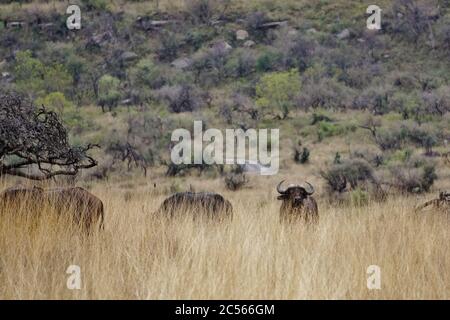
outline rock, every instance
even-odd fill
[[[152,20],[148,17],[138,17],[137,20],[138,25],[142,28],[142,29],[147,30],[157,29],[176,22],[175,20]]]
[[[126,51],[121,54],[120,59],[125,62],[133,61],[134,60],[138,58],[138,55],[135,53],[130,51]]]
[[[88,43],[89,46],[98,46],[98,47],[102,46],[105,42],[109,41],[112,37],[112,33],[110,32],[103,32],[105,33],[97,34],[93,35],[90,39]]]
[[[271,29],[280,27],[284,27],[288,25],[288,22],[286,21],[278,21],[276,22],[271,22],[262,24],[258,27],[261,29]]]
[[[249,37],[249,33],[245,30],[240,30],[236,31],[236,39],[239,40],[245,40]]]
[[[1,74],[2,78],[7,78],[11,77],[11,74],[8,72],[2,72]]]
[[[249,40],[244,43],[244,47],[245,47],[249,48],[254,46],[256,43],[254,41],[250,40]]]
[[[186,58],[181,58],[174,60],[171,64],[174,68],[183,70],[191,66],[192,62],[192,60],[188,58],[184,57]]]
[[[14,28],[16,27],[20,27],[20,28],[25,26],[25,22],[19,21],[10,21],[12,22],[7,22],[6,26],[9,28],[10,27]]]
[[[223,53],[227,53],[231,51],[233,48],[232,46],[225,41],[221,41],[214,43],[211,47],[212,50]]]
[[[221,25],[225,23],[225,21],[221,20],[212,20],[209,22],[211,26],[216,26]]]
[[[54,27],[54,23],[50,23],[52,22],[48,23],[44,23],[38,24],[38,27],[41,29],[49,29]]]
[[[345,29],[338,34],[337,35],[336,37],[341,40],[346,39],[349,37],[350,37],[350,30],[346,28],[347,29]]]
[[[131,105],[133,101],[132,100],[131,98],[128,98],[123,100],[119,103],[122,105]]]
[[[290,29],[287,34],[288,34],[288,36],[292,37],[296,37],[298,34],[298,30],[294,29]]]

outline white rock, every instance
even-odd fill
[[[342,40],[348,38],[350,36],[350,32],[349,29],[345,29],[335,36],[337,37],[337,38]]]
[[[250,40],[249,40],[244,43],[244,47],[245,47],[249,48],[254,46],[256,43],[254,41]]]
[[[239,40],[245,40],[249,37],[249,33],[245,30],[240,30],[236,31],[236,39]]]
[[[179,69],[185,69],[189,67],[192,63],[191,59],[187,58],[181,58],[174,60],[171,64],[174,68]]]

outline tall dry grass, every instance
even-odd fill
[[[236,193],[224,193],[236,209],[232,223],[215,225],[184,219],[169,222],[151,215],[165,197],[161,194],[150,189],[131,189],[126,192],[114,186],[99,185],[90,190],[104,201],[106,208],[105,230],[88,238],[84,237],[63,218],[57,219],[53,215],[45,214],[37,221],[26,216],[18,217],[8,208],[9,214],[3,214],[0,219],[0,299],[196,299],[382,299],[450,299],[450,218],[435,214],[416,217],[412,211],[415,200],[408,198],[395,198],[381,204],[372,202],[366,207],[336,208],[319,199],[320,223],[314,228],[297,225],[288,227],[280,225],[278,219],[279,206],[272,188],[262,191],[265,187],[249,189]],[[69,290],[66,286],[67,277],[66,270],[70,264],[81,266],[82,290]],[[381,290],[368,290],[366,269],[370,265],[378,265],[381,269]]]

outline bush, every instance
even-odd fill
[[[105,75],[100,78],[98,86],[99,98],[98,102],[104,112],[104,107],[107,106],[111,112],[113,107],[117,106],[121,96],[119,90],[120,80],[112,76],[108,75]]]
[[[438,140],[437,133],[433,130],[429,128],[416,126],[411,126],[413,127],[408,128],[408,138],[414,145],[425,148],[425,156],[432,156],[433,152],[432,148],[437,145]]]
[[[16,62],[14,72],[16,79],[16,87],[19,92],[26,94],[32,97],[42,96],[48,93],[57,91],[64,92],[69,89],[73,79],[71,77],[62,65],[58,64],[51,66],[45,66],[39,59],[32,57],[31,51],[20,51],[16,55]]]
[[[448,51],[450,51],[450,24],[446,23],[447,24],[443,24],[438,30],[437,34],[437,38],[440,44],[441,49]]]
[[[302,164],[308,163],[309,162],[310,152],[308,148],[304,147],[301,151],[297,149],[295,149],[294,157],[294,161],[297,163]]]
[[[289,33],[290,29],[286,28],[282,28],[277,34],[277,38],[274,45],[278,50],[282,58],[283,67],[287,69],[292,68],[297,68],[301,71],[305,70],[311,65],[316,45],[314,41],[299,33],[298,35],[292,35]]]
[[[174,86],[165,86],[159,90],[158,96],[168,102],[168,106],[170,111],[176,113],[187,112],[191,112],[198,109],[203,105],[203,101],[200,93],[197,89],[190,85],[178,85]]]
[[[106,10],[108,6],[108,1],[106,0],[81,0],[82,4],[84,5],[87,10]]]
[[[356,130],[356,126],[351,124],[345,125],[327,122],[326,121],[322,121],[318,123],[317,136],[318,134],[318,141],[321,141],[325,138],[341,135],[342,135],[348,132],[353,132]]]
[[[221,2],[217,0],[186,0],[186,9],[196,24],[197,23],[208,23],[212,19],[215,14],[219,12]],[[226,6],[229,1],[226,0],[221,3]]]
[[[299,74],[297,70],[293,69],[293,70],[284,72],[272,73],[264,75],[256,86],[257,99],[256,104],[267,112],[272,112],[272,108],[276,108],[277,110],[282,112],[282,119],[286,118],[290,110],[294,107],[295,97],[300,92],[301,82]]]
[[[160,45],[158,53],[160,60],[165,61],[171,61],[177,57],[179,48],[182,46],[182,41],[179,36],[175,33],[170,31],[162,31],[160,38]]]
[[[265,72],[272,71],[276,69],[281,59],[281,55],[277,52],[274,50],[268,50],[259,55],[257,59],[256,64],[256,70],[259,72]]]
[[[445,113],[450,112],[450,86],[442,86],[430,92],[424,92],[422,96],[423,102],[425,106],[425,111],[428,113],[443,116]]]
[[[40,98],[36,100],[36,104],[38,105],[42,105],[50,109],[59,113],[59,115],[63,115],[65,110],[73,106],[72,105],[69,101],[67,101],[64,95],[60,92],[53,92],[42,98]]]
[[[418,95],[414,93],[407,93],[400,91],[394,93],[389,102],[390,108],[391,110],[399,112],[405,120],[408,119],[413,118],[417,120],[421,120],[421,116],[419,116],[423,113],[419,111],[422,103]]]
[[[410,165],[406,167],[395,167],[391,168],[392,181],[391,184],[403,192],[414,193],[420,193],[429,192],[429,191],[437,178],[435,167],[435,165],[427,162],[421,164],[415,163],[408,164]]]
[[[261,33],[262,35],[262,31],[260,29],[262,25],[268,21],[268,19],[266,13],[261,11],[256,11],[248,14],[245,20],[245,22],[246,28],[255,34]]]
[[[343,192],[347,190],[347,185],[348,183],[353,190],[365,183],[376,183],[376,180],[374,176],[372,167],[366,161],[359,159],[355,159],[353,160],[348,160],[344,161],[340,164],[334,164],[326,170],[321,172],[321,176],[326,180],[327,184],[331,191],[336,192]]]
[[[244,187],[249,181],[246,177],[244,173],[244,167],[240,165],[236,165],[232,167],[231,172],[228,173],[225,178],[225,184],[228,190],[235,191],[236,191]]]
[[[247,76],[252,73],[255,69],[256,63],[253,53],[247,50],[240,49],[236,51],[236,52],[227,62],[225,67],[227,75],[238,78]]]
[[[357,189],[351,191],[350,196],[352,206],[361,207],[368,205],[369,199],[369,194],[368,192],[363,190],[360,188],[355,188]]]
[[[380,86],[376,87],[370,87],[366,89],[358,96],[354,99],[353,103],[353,107],[357,109],[367,110],[367,109],[376,115],[382,115],[390,111],[389,106],[389,99],[392,93],[392,88],[388,86]]]
[[[353,95],[349,88],[334,79],[327,78],[323,78],[319,80],[306,83],[302,88],[301,94],[296,98],[297,106],[305,110],[312,108],[343,109],[351,104],[351,100]]]

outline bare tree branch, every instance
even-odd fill
[[[37,108],[16,95],[1,95],[0,100],[0,175],[13,175],[35,180],[46,180],[58,175],[76,175],[80,169],[88,169],[97,165],[97,161],[88,155],[88,151],[99,146],[90,144],[86,146],[71,146],[68,141],[68,133],[56,113],[46,110],[44,106]],[[30,173],[30,169],[37,171]]]

